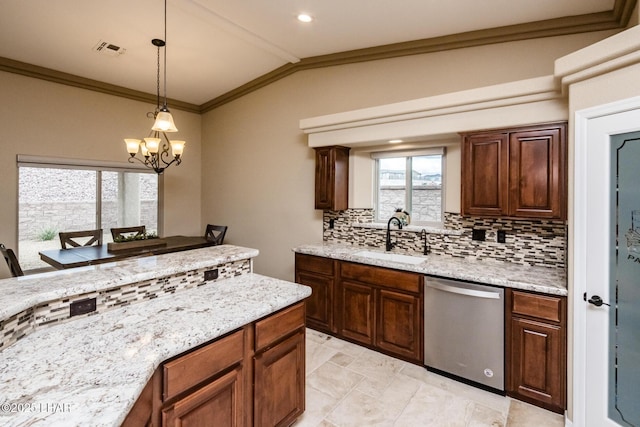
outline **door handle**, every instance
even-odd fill
[[[610,304],[604,302],[601,297],[597,295],[593,295],[592,297],[587,300],[586,297],[586,292],[584,295],[584,300],[591,304],[597,306],[595,307],[599,307],[603,305],[610,306]]]

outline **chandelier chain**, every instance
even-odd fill
[[[160,46],[158,46],[157,49],[157,110],[161,109],[160,108]],[[166,94],[165,96],[165,105],[166,103]]]
[[[165,42],[163,56],[164,54],[164,76],[163,74],[164,80],[164,105],[167,106],[167,78],[166,74],[167,64],[166,54],[167,50],[166,46],[167,38],[167,0],[165,0],[164,3],[164,44]]]

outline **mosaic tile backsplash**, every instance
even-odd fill
[[[475,259],[491,259],[527,265],[561,268],[566,268],[567,227],[565,221],[557,220],[517,220],[501,218],[464,217],[456,213],[444,213],[444,229],[456,231],[455,233],[438,233],[434,228],[427,228],[427,238],[430,251],[436,254]],[[365,224],[374,222],[374,209],[350,209],[343,211],[323,211],[323,238],[325,242],[353,244],[381,248],[385,247],[386,228],[368,228]],[[423,253],[424,240],[421,236],[421,227],[410,226],[402,230],[392,229],[392,240],[397,243],[396,248],[401,251]],[[472,229],[486,230],[486,241],[472,240]],[[506,232],[506,243],[497,243],[497,233],[500,229]]]
[[[94,292],[81,294],[68,298],[47,302],[26,310],[0,322],[0,349],[7,347],[38,327],[64,321],[70,319],[70,303],[96,297],[96,310],[83,316],[92,316],[119,307],[156,298],[165,295],[230,278],[251,272],[251,263],[249,259],[226,263],[212,267],[125,285],[118,287]],[[204,272],[213,269],[218,269],[218,279],[204,281]]]

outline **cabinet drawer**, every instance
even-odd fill
[[[210,378],[221,371],[242,361],[243,357],[244,331],[241,330],[178,358],[163,365],[163,400],[167,400],[192,387]]]
[[[328,275],[334,275],[334,261],[331,259],[317,256],[307,255],[296,253],[295,256],[295,264],[296,270],[302,270]]]
[[[522,315],[532,316],[537,318],[560,323],[563,318],[563,297],[533,294],[517,291],[513,291],[512,304],[512,313]]]
[[[421,275],[389,269],[358,264],[346,263],[341,263],[341,277],[376,285],[418,293],[420,292]]]
[[[305,326],[305,312],[304,303],[300,303],[291,307],[281,311],[265,319],[258,321],[255,326],[255,349],[257,353],[260,350],[296,330]]]

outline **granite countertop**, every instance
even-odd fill
[[[0,425],[23,426],[119,426],[122,422],[155,370],[161,362],[304,299],[312,293],[308,287],[251,273],[232,278],[208,283],[199,287],[163,297],[37,330],[0,352]],[[102,277],[108,281],[110,267],[99,266],[79,275],[85,277]],[[158,259],[158,269],[169,273],[172,262]],[[128,264],[135,276],[136,262],[153,262],[149,257]],[[101,286],[86,279],[87,285],[78,285],[83,293],[86,286]],[[75,282],[69,274],[66,281],[55,275],[57,281]],[[116,274],[115,281],[123,279]]]
[[[125,284],[134,283],[175,274],[187,271],[210,267],[214,265],[256,257],[260,253],[257,249],[228,245],[222,245],[193,250],[162,255],[128,259],[111,263],[75,268],[0,280],[0,295],[2,295],[2,304],[0,308],[0,321],[38,304],[62,298],[116,287]]]
[[[424,258],[424,262],[417,264],[410,264],[354,255],[362,250],[384,253],[384,249],[344,244],[323,243],[303,245],[293,248],[294,252],[360,263],[442,277],[518,289],[533,291],[548,294],[563,296],[567,296],[566,277],[565,271],[561,269],[531,266],[505,262],[488,260],[469,260],[464,258],[436,255],[414,255],[420,258]]]

